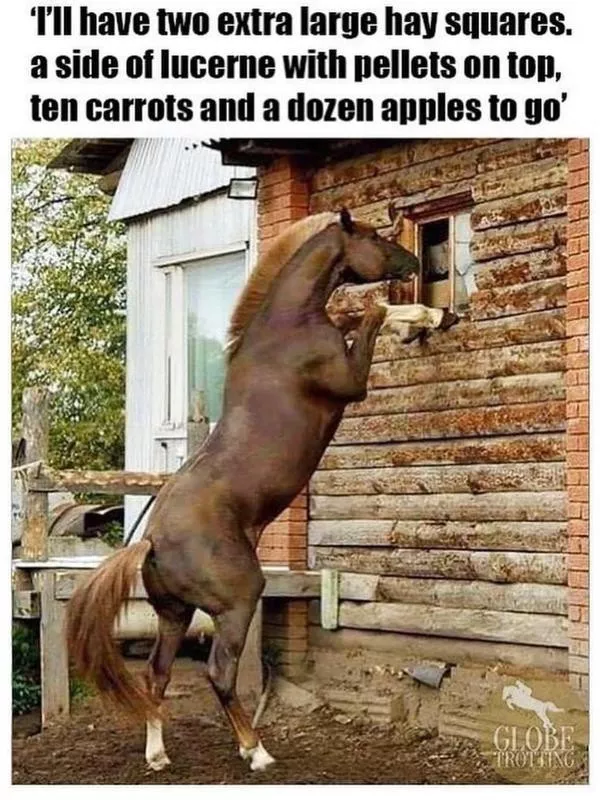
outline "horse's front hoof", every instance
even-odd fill
[[[147,768],[149,771],[153,771],[157,772],[161,771],[171,764],[171,762],[166,753],[161,753],[163,754],[158,754],[147,761]]]
[[[443,308],[443,315],[440,323],[437,329],[444,331],[457,324],[460,319],[458,315],[451,311],[447,308]]]
[[[260,741],[257,746],[253,748],[246,748],[240,747],[240,756],[248,762],[252,771],[263,771],[269,766],[275,762],[275,760],[265,749]]]

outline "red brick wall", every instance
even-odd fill
[[[588,348],[589,304],[589,144],[587,140],[576,139],[569,142],[568,168],[567,290],[567,362],[566,367],[567,407],[568,557],[569,613],[569,668],[571,684],[578,689],[588,692],[589,654],[589,547],[589,417]]]
[[[260,171],[258,197],[258,230],[259,252],[263,251],[288,225],[308,215],[309,191],[305,176],[289,159],[282,158]],[[265,601],[263,611],[263,638],[267,649],[271,649],[284,673],[292,676],[301,670],[307,652],[308,613],[307,602],[300,600],[286,601],[273,599]],[[307,525],[308,503],[307,493],[303,491],[292,503],[264,532],[258,551],[261,562],[266,565],[280,565],[295,569],[306,569],[307,557]]]

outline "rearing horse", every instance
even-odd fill
[[[170,763],[163,744],[160,708],[170,677],[171,666],[197,608],[212,616],[215,631],[207,667],[208,678],[233,728],[242,755],[256,771],[273,762],[245,714],[235,692],[238,663],[248,629],[265,582],[255,550],[262,532],[306,485],[337,428],[347,403],[364,398],[376,337],[386,317],[387,308],[373,305],[366,311],[350,347],[324,309],[332,292],[344,282],[360,283],[392,278],[409,280],[419,263],[411,252],[380,237],[373,228],[355,221],[345,211],[310,216],[288,228],[259,260],[233,314],[229,330],[228,361],[222,416],[213,433],[159,492],[142,540],[112,555],[77,588],[68,605],[68,642],[77,671],[126,711],[147,721],[146,761],[156,771]],[[159,618],[159,632],[148,664],[145,689],[127,670],[112,635],[114,620],[130,592],[139,567],[149,599]],[[423,311],[407,306],[406,321],[420,320]],[[437,309],[429,324],[440,327],[442,312]],[[397,318],[403,307],[392,312]]]

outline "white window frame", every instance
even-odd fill
[[[155,362],[158,366],[157,371],[157,379],[153,410],[154,427],[153,438],[157,440],[187,438],[188,402],[187,317],[187,301],[185,271],[189,265],[221,256],[241,253],[245,254],[245,276],[247,280],[250,271],[252,253],[251,240],[232,242],[226,246],[210,250],[197,250],[175,256],[162,257],[155,260],[152,266],[161,277],[160,295],[162,312],[161,319],[160,351]],[[171,275],[171,351],[170,419],[167,412],[167,400],[169,388],[166,364],[167,331],[166,296],[166,275]]]

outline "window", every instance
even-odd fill
[[[470,254],[471,228],[470,195],[461,194],[443,201],[428,203],[408,209],[405,213],[400,241],[403,245],[415,252],[421,261],[421,273],[415,282],[413,302],[420,302],[433,307],[447,307],[459,314],[467,310],[469,297],[475,291],[474,264]]]
[[[245,282],[246,255],[245,250],[205,259],[189,265],[185,268],[187,317],[187,360],[188,406],[194,405],[197,413],[201,411],[212,424],[220,418],[225,369],[224,347],[230,315]]]
[[[204,418],[212,425],[218,421],[221,413],[225,366],[224,346],[231,313],[245,282],[246,274],[247,251],[242,244],[227,252],[190,257],[178,263],[160,267],[162,285],[163,313],[156,323],[162,330],[163,365],[160,379],[161,391],[157,399],[155,441],[185,439],[188,422]]]

